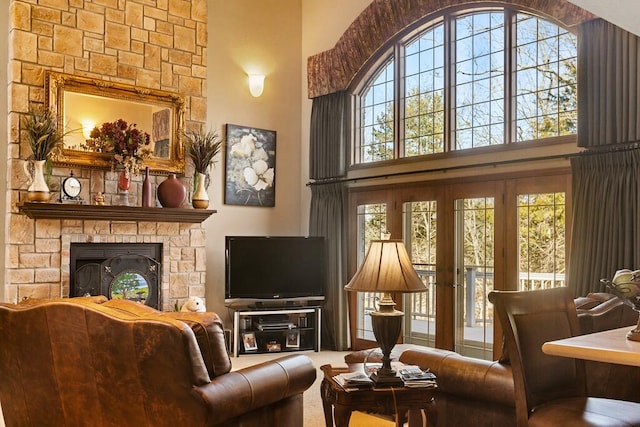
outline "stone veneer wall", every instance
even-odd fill
[[[190,296],[205,297],[205,231],[201,224],[151,222],[59,220],[33,220],[19,213],[15,205],[24,198],[28,183],[22,167],[31,153],[24,133],[20,133],[20,118],[32,105],[45,103],[45,71],[50,70],[179,93],[186,98],[186,125],[193,128],[206,122],[206,79],[207,1],[201,0],[11,0],[9,21],[8,124],[7,204],[10,208],[5,232],[6,256],[5,300],[18,301],[25,297],[49,298],[69,295],[69,251],[71,242],[108,242],[163,243],[162,307],[167,311]],[[108,202],[116,190],[116,174],[108,170],[74,169],[74,173],[83,183],[83,198],[89,202],[98,191],[106,192]],[[69,168],[54,168],[50,181],[52,191],[58,191],[61,180],[69,174]],[[132,199],[137,200],[142,179],[137,178],[132,185]],[[155,177],[155,185],[165,177]]]

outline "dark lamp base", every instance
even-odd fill
[[[377,373],[372,373],[370,377],[374,383],[374,387],[402,387],[404,384],[401,378],[395,375],[395,374],[387,376],[388,375],[382,375],[382,376]]]

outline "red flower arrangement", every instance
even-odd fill
[[[151,150],[143,147],[150,145],[150,135],[147,133],[138,129],[136,124],[128,124],[124,119],[119,119],[113,122],[106,122],[102,124],[100,128],[96,127],[91,131],[87,148],[98,152],[113,153],[114,159],[114,168],[118,163],[122,166],[128,178],[132,173],[137,175],[142,167],[144,160],[148,158],[151,154]]]

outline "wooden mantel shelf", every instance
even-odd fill
[[[212,210],[185,208],[168,208],[100,205],[26,202],[22,202],[17,205],[20,211],[32,219],[57,219],[90,220],[131,221],[166,222],[201,223],[217,211]]]

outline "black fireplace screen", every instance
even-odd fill
[[[70,275],[70,296],[103,295],[110,299],[125,299],[135,301],[159,309],[161,266],[160,260],[162,248],[160,244],[88,244],[72,244],[71,250]]]

